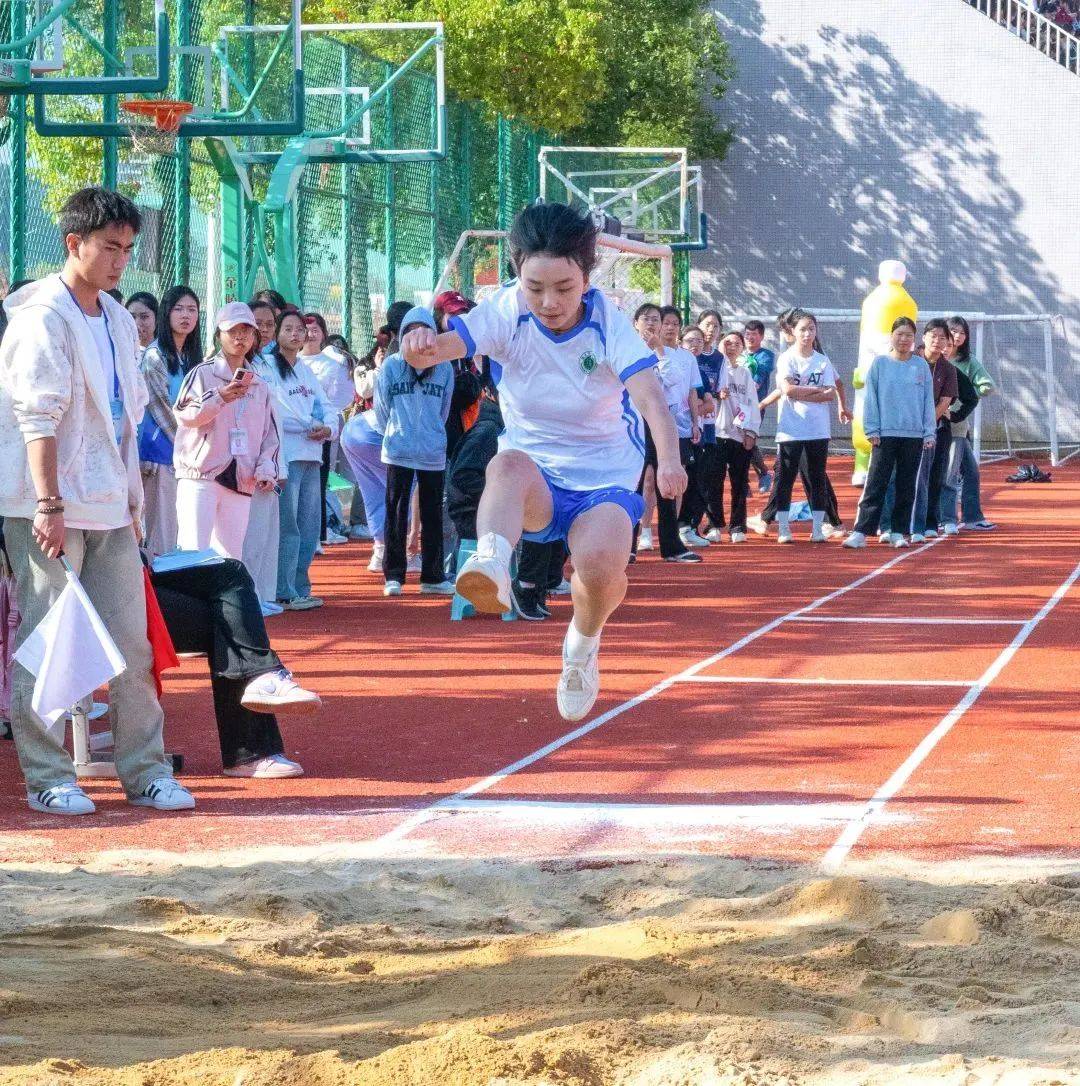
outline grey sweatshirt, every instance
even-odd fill
[[[398,353],[388,357],[377,373],[374,400],[374,406],[378,427],[384,434],[382,457],[383,463],[420,470],[440,471],[445,468],[447,447],[445,423],[449,414],[454,385],[454,370],[449,362],[441,363],[421,374],[411,368]]]
[[[928,440],[935,436],[936,426],[932,386],[932,375],[925,361],[916,354],[906,361],[897,360],[888,355],[879,355],[873,360],[866,377],[863,426],[867,437],[901,437]]]

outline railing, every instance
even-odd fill
[[[1024,0],[965,0],[972,6],[1027,42],[1046,56],[1075,74],[1080,75],[1080,38],[1038,12]]]

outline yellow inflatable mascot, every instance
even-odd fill
[[[855,458],[852,484],[861,486],[865,482],[870,456],[871,447],[863,428],[863,419],[865,392],[865,377],[874,358],[891,350],[891,327],[898,317],[906,316],[916,321],[918,307],[903,285],[907,275],[905,266],[900,260],[886,260],[880,264],[878,273],[879,285],[868,294],[862,305],[860,331],[859,358],[853,381],[856,392],[852,430]]]

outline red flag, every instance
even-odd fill
[[[153,588],[149,571],[143,567],[147,620],[147,637],[152,649],[152,670],[158,697],[162,695],[161,675],[165,670],[178,668],[180,663]]]

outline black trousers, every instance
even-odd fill
[[[755,443],[754,447],[750,451],[750,463],[760,479],[768,470],[763,454],[759,445]]]
[[[517,578],[520,584],[538,587],[543,591],[549,591],[557,587],[563,579],[563,569],[567,554],[566,546],[560,539],[546,544],[525,540],[521,544]]]
[[[941,517],[940,512],[941,496],[951,445],[952,435],[951,426],[946,417],[945,425],[938,424],[936,435],[936,444],[928,481],[928,496],[926,520],[926,528],[940,530],[941,526]]]
[[[706,456],[703,452],[708,446],[700,442],[695,446],[690,439],[680,438],[680,453],[683,465],[687,473],[687,487],[679,507],[678,523],[679,527],[691,527],[696,529],[705,511],[705,501],[703,491],[703,473]]]
[[[331,443],[327,441],[322,444],[322,451],[320,471],[320,542],[325,543],[327,538],[328,521],[327,502],[328,481],[330,472],[330,457]]]
[[[712,476],[714,492],[709,501],[710,517],[715,528],[725,528],[723,504],[724,500],[723,493],[725,476],[730,480],[731,498],[731,513],[729,525],[731,530],[746,531],[747,488],[752,451],[746,449],[742,442],[726,438],[719,438],[716,448],[715,468]]]
[[[658,519],[658,530],[661,556],[666,558],[681,554],[686,550],[679,536],[678,514],[676,501],[663,497],[657,488],[656,500]],[[655,470],[658,465],[657,451],[649,427],[645,424],[645,461],[637,489],[637,494],[644,494],[645,474],[651,465]],[[685,466],[692,447],[688,439],[680,439],[680,459]],[[633,538],[633,552],[637,553],[637,543],[640,527],[640,523],[634,527]]]
[[[405,582],[407,561],[406,546],[410,500],[414,476],[417,481],[421,534],[422,569],[420,578],[421,584],[439,584],[445,580],[442,517],[443,505],[444,471],[417,470],[389,464],[387,477],[384,570],[385,581]]]
[[[826,509],[827,497],[827,481],[826,469],[829,441],[825,438],[806,441],[787,441],[779,443],[778,470],[779,481],[777,491],[776,508],[778,512],[789,512],[795,478],[799,473],[801,459],[805,453],[810,506],[812,511],[822,511]]]
[[[905,535],[910,529],[915,490],[923,443],[920,438],[882,437],[879,444],[872,448],[871,458],[862,496],[859,502],[855,530],[869,536],[878,531],[884,497],[894,470],[896,474],[895,504],[892,509],[890,531]]]
[[[257,594],[247,568],[239,560],[227,559],[217,564],[164,573],[151,573],[151,580],[168,629],[178,652],[205,652],[209,659],[215,714],[223,765],[227,768],[246,761],[282,753],[284,748],[275,715],[248,710],[239,703],[245,686],[252,679],[282,667],[280,659],[270,646]]]
[[[684,516],[680,517],[680,521],[698,530],[703,515],[707,515],[710,528],[724,528],[726,524],[723,506],[724,484],[724,470],[719,449],[724,439],[719,437],[715,443],[703,443],[696,448],[697,467],[695,478],[696,485],[693,490],[689,487],[684,498]]]
[[[840,527],[842,523],[839,513],[836,495],[827,473],[825,480],[826,490],[825,521],[834,527]],[[775,520],[780,482],[779,459],[778,454],[770,498],[760,516],[764,523],[769,524]],[[812,492],[804,453],[799,466],[799,475],[808,501],[810,503]]]

